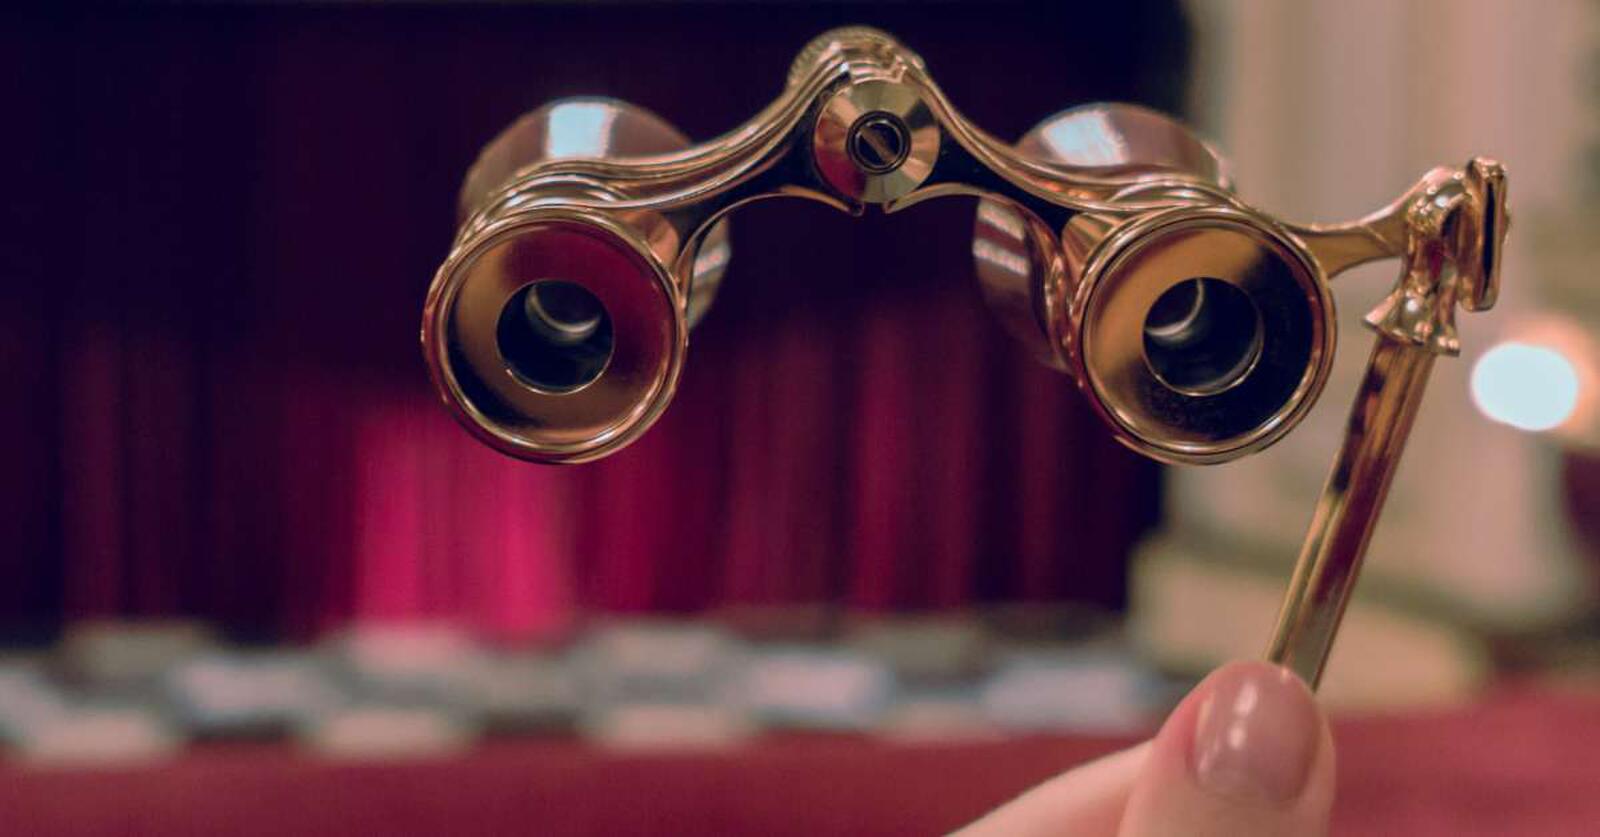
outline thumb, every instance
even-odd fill
[[[1155,738],[1131,794],[1119,832],[1122,837],[1150,837],[1154,835],[1232,835],[1239,837],[1326,835],[1333,796],[1334,753],[1326,719],[1304,684],[1289,671],[1262,662],[1228,664],[1205,679],[1174,711]]]

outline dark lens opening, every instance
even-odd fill
[[[555,393],[571,392],[586,386],[600,376],[611,358],[613,347],[613,329],[607,310],[590,291],[575,283],[556,280],[544,280],[525,286],[514,293],[504,306],[497,327],[497,346],[509,369],[519,380],[537,389]]]
[[[1181,281],[1162,294],[1150,308],[1144,324],[1144,346],[1146,362],[1154,375],[1170,388],[1191,395],[1213,395],[1229,389],[1245,377],[1261,355],[1264,330],[1260,313],[1246,291],[1219,279],[1202,277]]]

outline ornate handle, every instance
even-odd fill
[[[1348,422],[1346,435],[1313,516],[1267,655],[1270,660],[1288,666],[1313,686],[1319,681],[1367,546],[1420,404],[1435,357],[1460,353],[1454,320],[1457,302],[1470,311],[1488,310],[1498,297],[1500,249],[1509,224],[1503,167],[1491,161],[1474,159],[1463,170],[1435,169],[1402,200],[1373,218],[1342,231],[1322,230],[1324,246],[1342,235],[1375,236],[1387,229],[1390,241],[1403,244],[1403,271],[1395,288],[1365,319],[1378,335]]]
[[[986,297],[1004,320],[1046,362],[1071,374],[1121,442],[1174,464],[1222,462],[1269,446],[1302,420],[1327,380],[1336,341],[1329,277],[1359,263],[1398,256],[1406,266],[1400,285],[1371,319],[1381,336],[1373,374],[1358,401],[1358,417],[1388,413],[1420,397],[1425,363],[1397,387],[1376,365],[1382,358],[1454,353],[1453,307],[1483,310],[1494,303],[1497,253],[1505,231],[1504,174],[1492,161],[1432,171],[1390,207],[1353,223],[1324,227],[1283,224],[1236,198],[1217,154],[1178,123],[1158,113],[1127,105],[1090,105],[1055,116],[1012,146],[966,122],[934,84],[921,59],[881,31],[848,27],[816,38],[798,55],[781,96],[752,120],[720,138],[693,147],[664,122],[634,107],[607,100],[566,100],[533,112],[492,142],[466,178],[459,235],[429,290],[421,338],[433,381],[450,410],[480,439],[506,454],[540,462],[581,462],[604,456],[639,436],[662,411],[674,391],[691,327],[710,303],[728,262],[725,216],[746,202],[781,196],[809,198],[858,216],[871,204],[893,212],[937,196],[966,195],[980,198],[973,251]],[[1382,443],[1353,429],[1340,463],[1368,466],[1351,471],[1374,495],[1350,491],[1337,472],[1328,492],[1362,500],[1318,517],[1311,541],[1345,558],[1351,580],[1366,537],[1330,537],[1363,524],[1369,532],[1407,428],[1390,423]],[[1307,598],[1330,637],[1349,584]],[[1313,617],[1289,607],[1285,624],[1302,625]]]

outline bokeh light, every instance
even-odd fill
[[[1491,348],[1478,359],[1471,374],[1471,394],[1478,409],[1491,420],[1532,432],[1549,430],[1560,426],[1572,416],[1578,405],[1580,390],[1579,376],[1572,360],[1555,348],[1517,341],[1505,341]]]

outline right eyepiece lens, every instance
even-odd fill
[[[497,343],[502,358],[511,372],[524,383],[537,389],[553,393],[568,393],[584,387],[599,377],[609,362],[613,348],[613,332],[610,318],[604,306],[589,290],[575,283],[556,280],[544,280],[527,285],[513,294],[503,307],[497,329]]]
[[[1264,330],[1259,310],[1246,292],[1232,284],[1212,277],[1196,277],[1177,283],[1162,294],[1150,308],[1145,320],[1143,337],[1145,361],[1156,378],[1174,390],[1194,396],[1214,395],[1233,387],[1247,375],[1261,355]]]

